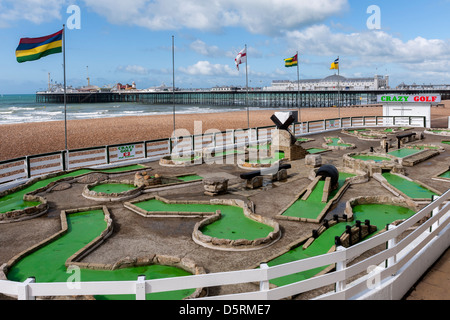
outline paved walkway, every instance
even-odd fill
[[[450,251],[448,248],[442,257],[438,260],[415,286],[411,290],[405,297],[406,300],[450,300]]]

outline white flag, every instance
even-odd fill
[[[245,48],[239,52],[235,60],[236,65],[237,69],[238,71],[239,69],[239,65],[247,62],[247,59],[246,48]]]

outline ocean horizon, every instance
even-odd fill
[[[39,122],[58,121],[64,121],[64,105],[59,103],[37,103],[35,94],[0,94],[0,125],[7,124]],[[173,105],[158,105],[130,102],[113,102],[111,103],[91,103],[67,104],[67,120],[74,120],[104,118],[130,116],[141,116],[173,114]],[[223,106],[201,105],[182,105],[176,104],[176,114],[188,114],[211,113],[241,111],[247,110],[246,106]],[[254,107],[250,107],[249,110],[266,110],[273,108]]]

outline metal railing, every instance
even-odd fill
[[[221,132],[183,137],[182,141],[178,138],[170,138],[113,145],[61,151],[44,154],[28,156],[4,161],[0,161],[0,184],[18,180],[26,179],[51,173],[60,172],[76,169],[102,165],[117,164],[129,160],[155,161],[164,156],[179,152],[179,150],[188,151],[197,151],[207,147],[229,149],[243,143],[247,144],[270,140],[272,132],[276,127],[271,126],[240,130],[229,130]],[[329,119],[292,124],[291,129],[297,136],[316,133],[324,131],[355,127],[378,127],[393,126],[426,127],[426,117],[391,117],[375,116],[367,117],[353,117]],[[121,149],[129,149],[124,154]]]

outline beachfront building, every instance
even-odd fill
[[[115,86],[115,91],[132,90],[136,90],[136,85],[134,81],[133,81],[131,85],[129,84],[124,85],[120,83],[117,83]]]
[[[450,90],[450,84],[415,84],[417,83],[410,84],[406,84],[403,82],[396,87],[396,88],[400,90]]]
[[[313,90],[321,91],[341,89],[342,90],[380,90],[389,88],[389,76],[382,76],[376,75],[372,78],[348,78],[338,75],[332,75],[322,79],[312,79],[300,80],[300,90],[303,91],[315,91]],[[298,90],[298,81],[282,80],[274,80],[270,87],[265,87],[264,91],[294,91]]]
[[[216,86],[212,88],[211,87],[211,91],[216,92],[234,92],[240,89],[240,88],[233,86]]]

